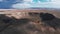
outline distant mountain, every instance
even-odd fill
[[[42,9],[49,10],[56,10],[54,9],[59,10],[60,8],[44,8],[36,7],[32,7],[27,9],[37,9],[44,10]]]

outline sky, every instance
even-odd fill
[[[0,0],[0,9],[19,9],[32,8],[60,8],[60,0]]]

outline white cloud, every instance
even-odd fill
[[[24,2],[32,2],[34,0],[24,0]]]
[[[16,4],[15,4],[11,7],[19,9],[28,8],[30,7],[30,4],[22,3],[23,4],[18,3]]]
[[[30,7],[43,7],[43,8],[46,7],[46,8],[60,8],[60,0],[53,0],[51,2],[40,2],[39,0],[37,3],[32,2],[33,0],[24,0],[24,3],[21,4],[21,3],[14,4],[12,5],[13,8],[22,9],[22,8],[30,8]],[[30,3],[31,2],[31,3]]]

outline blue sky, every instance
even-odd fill
[[[42,8],[60,8],[60,0],[0,0],[0,9],[22,9],[29,8],[34,7],[32,8],[36,7],[37,9],[37,7]]]

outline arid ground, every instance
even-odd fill
[[[60,12],[57,10],[26,10],[28,9],[24,10],[18,10],[14,9],[16,10],[0,10],[0,34],[60,34]],[[48,13],[54,15],[56,17],[52,20],[42,21],[42,19],[40,17],[40,13]],[[29,15],[30,12],[31,15]],[[47,16],[46,18],[48,18]]]

